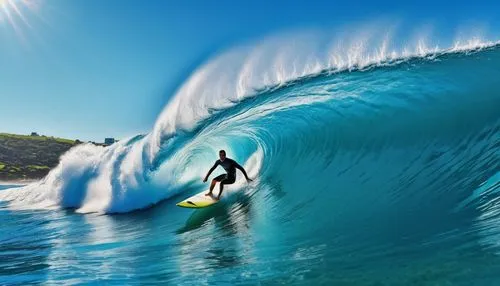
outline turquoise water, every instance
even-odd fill
[[[482,49],[433,54],[338,72],[326,71],[289,81],[285,84],[256,91],[256,95],[200,112],[194,103],[180,101],[175,114],[168,107],[151,133],[124,140],[108,148],[81,145],[61,157],[61,164],[39,183],[0,191],[0,284],[42,283],[47,284],[107,283],[120,285],[156,283],[179,284],[231,284],[424,285],[497,285],[500,278],[500,46]],[[214,207],[198,210],[178,208],[175,203],[207,188],[200,180],[213,163],[221,147],[245,166],[256,180],[251,185],[240,182],[228,189],[224,199]]]

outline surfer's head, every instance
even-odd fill
[[[219,153],[219,157],[222,162],[226,157],[226,153],[225,150],[220,150]]]

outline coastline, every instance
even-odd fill
[[[54,167],[58,165],[60,157],[74,146],[81,143],[80,141],[60,138],[56,138],[51,136],[40,135],[34,132],[30,135],[25,135],[5,133],[0,133],[0,185],[26,185],[37,181],[46,176]]]
[[[23,180],[21,179],[19,180],[0,180],[0,186],[10,185],[15,186],[20,186],[27,185],[38,181],[41,179],[27,179]]]

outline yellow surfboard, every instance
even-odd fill
[[[185,200],[178,203],[176,205],[180,207],[191,208],[202,208],[210,206],[215,204],[219,202],[216,198],[217,194],[213,193],[211,196],[207,196],[204,194],[208,194],[208,190],[204,191],[199,193],[186,199]],[[214,190],[214,191],[218,192],[218,190]]]

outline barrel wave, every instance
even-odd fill
[[[34,209],[69,208],[81,213],[142,213],[161,209],[165,227],[156,227],[151,242],[161,234],[172,233],[167,242],[158,242],[172,257],[161,261],[180,271],[166,273],[162,281],[188,283],[262,281],[273,283],[339,283],[369,284],[375,281],[391,284],[457,283],[479,279],[491,281],[500,268],[500,197],[499,191],[500,154],[500,45],[490,43],[440,50],[390,52],[379,49],[333,54],[326,62],[318,58],[303,57],[288,66],[288,54],[273,55],[272,72],[265,65],[269,55],[267,50],[234,51],[212,61],[195,72],[168,104],[150,133],[123,140],[107,148],[85,145],[75,147],[62,157],[60,165],[41,181],[24,187],[0,191],[0,197],[10,209]],[[243,164],[255,182],[248,184],[239,177],[217,209],[197,211],[184,223],[185,210],[167,206],[208,187],[200,181],[215,160],[219,149],[225,149],[230,156]],[[209,247],[200,242],[211,234],[220,240],[215,245],[225,245],[225,249],[199,256],[193,254],[197,248]],[[138,255],[137,261],[147,269],[146,282],[158,271]],[[117,237],[131,230],[122,226],[114,230]],[[135,230],[133,240],[143,236]],[[175,220],[183,221],[180,226],[173,226]],[[104,276],[103,269],[93,269]],[[118,261],[121,268],[127,263]]]

